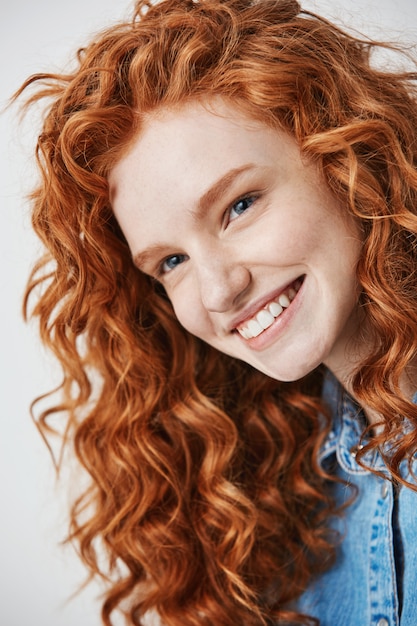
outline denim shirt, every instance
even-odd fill
[[[315,579],[313,583],[301,597],[296,605],[299,610],[320,620],[320,626],[417,626],[417,493],[406,487],[396,488],[390,481],[378,476],[359,466],[355,459],[355,453],[365,425],[365,418],[360,409],[344,391],[336,379],[329,375],[326,379],[323,392],[324,401],[332,413],[333,425],[321,453],[321,461],[324,467],[330,468],[347,483],[357,488],[357,496],[341,516],[331,520],[330,525],[341,533],[342,539],[337,549],[336,562],[329,571]],[[382,471],[389,476],[379,452],[372,452],[363,459],[367,465]],[[336,499],[339,504],[345,502],[352,496],[352,490],[344,484],[334,486]]]

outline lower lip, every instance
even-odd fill
[[[290,306],[283,310],[283,311],[266,330],[256,337],[247,340],[238,334],[241,341],[252,349],[257,351],[265,349],[267,347],[277,339],[281,334],[285,332],[287,328],[296,314],[302,303],[306,279],[305,276],[303,282],[295,297],[291,302]]]

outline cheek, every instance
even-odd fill
[[[170,299],[176,316],[180,324],[184,328],[190,333],[202,339],[206,339],[209,329],[210,323],[203,309],[195,291],[194,293],[184,290],[180,290],[170,295]]]
[[[253,242],[257,241],[256,248],[257,258],[260,262],[264,261],[268,265],[276,265],[279,267],[283,267],[303,262],[309,255],[309,251],[316,249],[320,240],[320,230],[315,222],[303,215],[298,217],[294,211],[294,214],[272,222],[258,233],[251,237],[251,244],[252,250],[254,246]]]

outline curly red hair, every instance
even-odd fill
[[[173,106],[194,98],[219,95],[240,105],[250,116],[294,135],[303,152],[318,163],[332,192],[363,227],[364,247],[358,270],[362,302],[372,334],[373,352],[354,375],[353,388],[360,401],[378,411],[386,427],[367,447],[392,442],[394,455],[386,461],[397,478],[399,463],[416,450],[417,409],[399,392],[399,378],[417,351],[417,172],[417,110],[412,73],[376,70],[370,63],[370,52],[377,45],[352,37],[318,16],[302,11],[295,0],[164,0],[156,5],[138,1],[132,21],[109,28],[79,52],[76,69],[65,75],[34,75],[22,86],[39,85],[27,102],[50,99],[37,149],[42,179],[33,194],[33,223],[47,250],[29,279],[25,302],[37,297],[30,314],[38,317],[42,340],[55,354],[64,369],[59,401],[39,415],[40,430],[47,432],[53,416],[65,421],[66,442],[72,441],[78,458],[91,477],[90,488],[73,504],[70,536],[79,543],[81,556],[92,572],[113,575],[103,606],[103,622],[108,626],[115,608],[124,608],[128,624],[139,625],[147,610],[156,609],[166,626],[232,625],[258,626],[281,620],[306,624],[315,622],[288,608],[315,574],[330,564],[334,546],[323,522],[334,510],[317,457],[325,432],[320,414],[321,369],[296,383],[280,384],[203,344],[180,327],[161,288],[134,266],[109,202],[107,175],[140,129],[141,115],[161,106]],[[403,415],[413,427],[403,435]]]

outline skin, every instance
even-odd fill
[[[290,381],[304,376],[321,363],[325,364],[345,383],[356,359],[354,341],[360,322],[356,268],[361,249],[360,232],[330,192],[313,164],[303,159],[294,138],[250,118],[221,98],[207,102],[195,101],[174,109],[163,109],[146,117],[138,135],[110,174],[109,181],[112,206],[138,267],[163,283],[179,321],[187,330],[219,350],[244,361],[277,380]],[[291,286],[298,287],[302,284],[292,302],[267,330],[248,341],[235,330]]]

